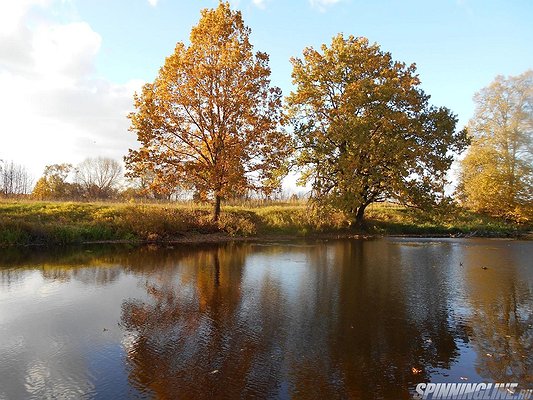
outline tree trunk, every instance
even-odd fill
[[[364,230],[365,226],[364,213],[366,208],[368,204],[363,204],[357,208],[354,221],[352,223],[352,227],[357,230]]]
[[[215,199],[213,214],[213,220],[214,222],[218,222],[219,220],[221,209],[221,196],[217,195],[216,194]]]

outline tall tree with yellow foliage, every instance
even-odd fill
[[[313,197],[320,206],[331,207],[345,212],[350,223],[357,227],[363,225],[365,209],[369,204],[393,198],[407,204],[429,207],[443,200],[446,175],[455,154],[460,152],[467,146],[466,131],[455,132],[457,119],[448,109],[432,107],[428,103],[429,96],[422,91],[414,63],[410,66],[392,59],[390,53],[383,52],[377,44],[370,44],[366,38],[345,37],[340,34],[334,37],[330,46],[323,45],[320,52],[310,47],[304,50],[303,59],[293,58],[293,79],[296,89],[288,98],[289,114],[294,124],[299,153],[297,163],[305,169],[301,180],[312,185]]]
[[[279,186],[286,157],[290,149],[290,137],[280,129],[282,116],[280,88],[270,86],[269,56],[261,52],[254,53],[249,40],[250,29],[245,26],[240,11],[231,11],[229,3],[221,2],[217,8],[203,10],[198,25],[191,30],[189,47],[179,41],[173,54],[167,58],[155,81],[144,86],[141,93],[135,96],[136,111],[130,115],[132,131],[136,133],[141,146],[139,150],[130,150],[126,160],[130,176],[140,175],[149,170],[155,174],[158,181],[170,182],[180,187],[192,190],[214,201],[214,220],[218,220],[222,199],[241,194],[250,189],[269,192]]]
[[[459,196],[466,206],[476,211],[487,212],[494,215],[531,220],[533,217],[533,70],[529,70],[520,75],[508,77],[499,76],[488,86],[475,95],[476,111],[469,124],[469,129],[472,139],[472,144],[461,164],[460,183],[458,187]]]

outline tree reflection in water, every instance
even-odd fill
[[[241,281],[246,249],[236,247],[231,249],[216,248],[203,250],[190,254],[181,255],[175,262],[176,268],[171,270],[155,271],[147,279],[145,286],[151,301],[147,302],[128,300],[123,305],[122,321],[125,327],[135,332],[135,337],[128,351],[128,360],[132,367],[130,377],[133,383],[151,391],[161,398],[205,398],[222,397],[233,398],[249,393],[264,396],[270,387],[271,373],[277,368],[261,368],[256,366],[268,351],[268,341],[260,340],[262,336],[257,326],[251,326],[241,317]],[[253,371],[255,376],[249,374]]]
[[[482,252],[470,252],[467,261],[471,267],[466,274],[470,306],[472,310],[470,321],[472,341],[477,354],[476,369],[482,377],[499,382],[517,382],[523,387],[531,387],[533,383],[533,290],[532,281],[523,278],[527,272],[532,273],[531,269],[518,274],[517,269],[521,266],[530,265],[530,253],[506,246],[486,249]],[[486,271],[480,267],[489,265]]]
[[[101,320],[92,322],[98,329],[97,346],[101,337],[112,342],[112,333],[122,339],[116,346],[124,350],[129,386],[147,397],[197,399],[250,397],[297,398],[408,399],[417,382],[458,381],[463,375],[469,379],[532,384],[533,300],[533,272],[529,266],[530,243],[491,241],[387,239],[271,244],[235,244],[175,248],[155,247],[82,248],[75,251],[61,250],[52,254],[9,251],[5,257],[0,257],[0,289],[14,292],[28,276],[41,275],[45,282],[76,288],[98,288],[94,293],[106,294],[112,313],[101,313]],[[103,305],[88,289],[82,298],[85,314],[100,315]],[[68,307],[68,299],[58,299],[55,307]],[[68,332],[72,331],[69,320],[58,318]],[[28,346],[38,346],[29,334],[24,336]],[[475,363],[462,357],[474,353]],[[106,388],[95,388],[99,393],[105,397]],[[86,376],[86,371],[74,371],[76,376]],[[113,321],[120,310],[119,326]],[[16,354],[31,355],[17,348]],[[65,335],[65,344],[73,340]]]
[[[440,298],[426,314],[427,318],[421,326],[411,316],[417,312],[407,299],[406,288],[410,285],[433,285],[436,277],[416,274],[417,283],[409,281],[401,267],[402,256],[397,248],[354,241],[310,246],[298,246],[286,248],[235,246],[229,249],[222,247],[199,251],[174,259],[175,269],[155,270],[147,277],[145,286],[151,301],[129,300],[123,304],[122,324],[135,334],[128,351],[132,382],[160,397],[201,398],[233,398],[241,396],[315,398],[319,395],[331,398],[368,398],[370,389],[374,398],[409,398],[409,391],[417,382],[428,381],[431,367],[448,367],[458,354],[455,340],[465,333],[449,323],[446,299]],[[423,369],[421,373],[413,374],[412,367]],[[291,276],[298,268],[306,273]]]

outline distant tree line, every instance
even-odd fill
[[[96,158],[88,158],[75,167],[68,163],[50,165],[46,166],[42,177],[37,181],[32,193],[32,197],[39,200],[100,200],[119,199],[122,191],[123,177],[122,165],[118,161],[108,158],[98,157]]]
[[[19,197],[28,193],[33,185],[31,178],[24,166],[16,164],[12,161],[8,161],[0,160],[0,195],[7,198],[12,197]]]
[[[87,159],[75,167],[66,163],[49,165],[45,167],[43,175],[35,184],[24,166],[17,164],[12,161],[7,162],[0,160],[0,197],[7,198],[31,198],[41,200],[90,200],[119,199],[123,191],[123,173],[121,164],[117,161],[109,158],[98,157]]]
[[[75,167],[66,163],[49,165],[45,167],[43,175],[37,182],[32,192],[32,197],[39,200],[92,200],[96,199],[100,200],[115,199],[119,197],[122,181],[122,168],[119,162],[109,158],[100,157],[96,158],[88,158]]]
[[[175,186],[168,182],[157,181],[157,176],[148,171],[140,176],[125,179],[121,164],[117,161],[110,158],[99,157],[87,159],[75,166],[67,163],[46,165],[42,176],[34,183],[24,166],[11,162],[0,161],[0,198],[22,198],[38,200],[69,201],[111,200],[126,201],[134,199],[143,200],[169,201],[178,199],[191,200],[202,202],[207,200],[202,194],[194,191],[183,191],[179,186]],[[229,198],[229,200],[240,201],[261,199],[261,193],[249,190],[240,195]],[[295,194],[285,193],[280,191],[275,198],[295,201],[300,197]]]

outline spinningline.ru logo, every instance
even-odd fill
[[[418,399],[461,400],[465,399],[488,400],[499,400],[503,399],[518,400],[526,400],[533,399],[533,388],[519,388],[517,383],[418,383],[413,398]]]

